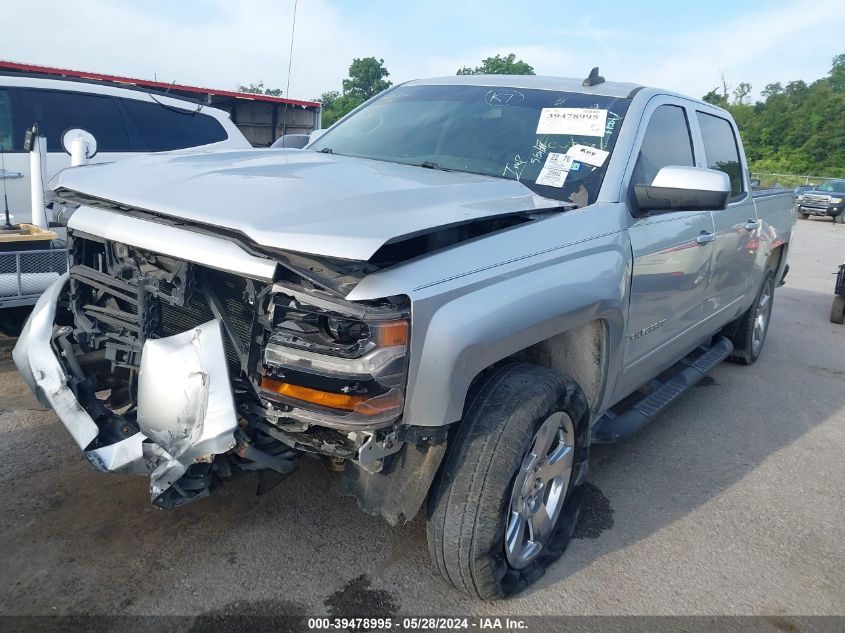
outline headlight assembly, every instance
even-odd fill
[[[297,417],[325,426],[345,428],[376,428],[390,424],[401,414],[403,406],[410,328],[409,311],[393,305],[367,306],[307,295],[282,286],[273,297],[272,332],[263,354],[262,392],[265,397],[295,407]]]
[[[843,198],[839,197],[832,197],[829,199],[829,203],[834,204],[840,204],[843,202]]]

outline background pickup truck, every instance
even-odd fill
[[[829,180],[815,188],[801,193],[797,197],[796,206],[798,213],[803,219],[807,219],[810,215],[827,217],[831,217],[834,223],[845,223],[845,180]]]
[[[149,474],[152,503],[169,509],[208,494],[224,477],[256,469],[260,493],[280,482],[305,454],[329,460],[342,473],[342,491],[393,523],[410,520],[425,504],[432,559],[448,583],[484,600],[510,595],[535,580],[566,548],[577,520],[587,475],[591,442],[614,442],[636,431],[724,359],[752,365],[764,346],[776,287],[783,281],[794,222],[790,192],[751,192],[737,128],[728,113],[704,102],[641,86],[606,82],[595,71],[585,80],[497,76],[461,76],[409,82],[392,88],[355,110],[305,148],[177,153],[63,171],[52,183],[69,208],[70,271],[41,297],[13,353],[18,369],[41,400],[53,408],[94,467],[102,471]]]

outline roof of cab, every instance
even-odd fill
[[[598,95],[619,98],[630,98],[632,94],[644,87],[638,84],[606,81],[593,86],[583,86],[583,79],[565,78],[531,75],[454,75],[449,76],[412,80],[403,85],[470,85],[563,91]]]

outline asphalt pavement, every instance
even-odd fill
[[[444,583],[428,560],[423,517],[396,529],[359,511],[354,500],[338,496],[335,475],[311,461],[269,494],[256,498],[254,475],[231,482],[222,494],[169,513],[150,506],[146,478],[100,474],[92,470],[52,412],[42,410],[16,374],[9,353],[13,340],[0,342],[0,614],[344,614],[642,614],[742,614],[771,616],[845,614],[845,327],[828,322],[836,267],[845,260],[845,228],[822,219],[800,220],[791,253],[787,285],[776,292],[773,320],[762,359],[751,368],[725,364],[629,442],[593,449],[587,507],[569,552],[536,584],[514,599],[486,604],[462,596]]]

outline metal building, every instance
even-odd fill
[[[247,139],[256,147],[265,147],[270,145],[278,138],[286,133],[308,133],[320,128],[321,116],[321,104],[317,102],[291,99],[163,82],[5,61],[0,60],[0,73],[41,76],[51,78],[63,78],[83,81],[112,83],[123,88],[135,88],[159,94],[168,94],[188,99],[227,111]]]

